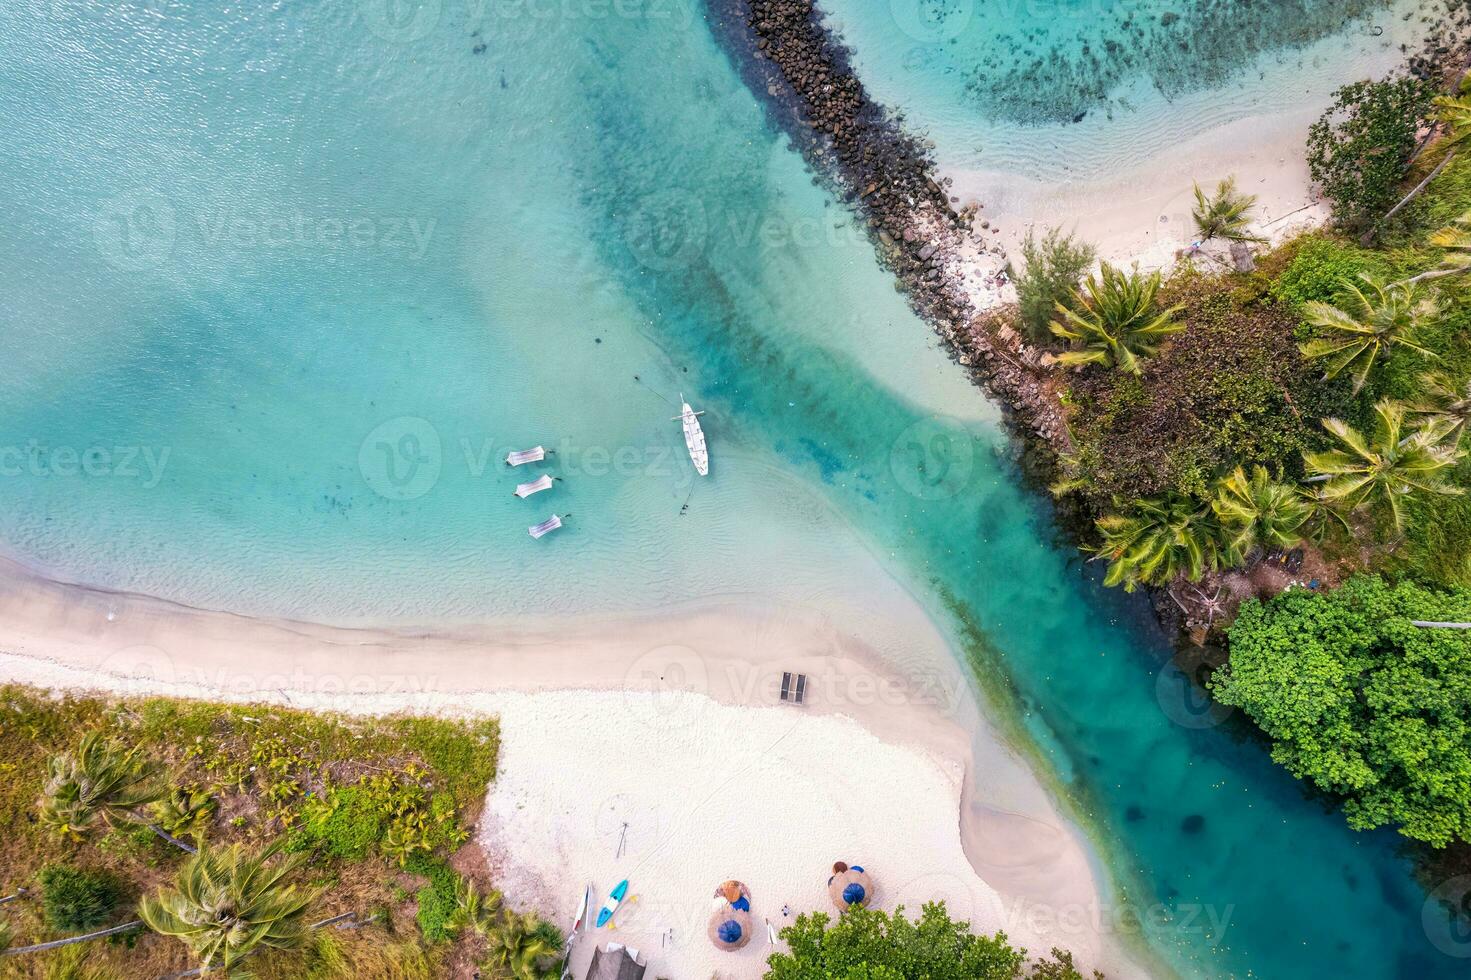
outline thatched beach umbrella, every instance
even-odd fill
[[[861,866],[849,866],[842,862],[834,864],[834,873],[830,878],[828,884],[829,895],[837,907],[844,911],[852,907],[866,906],[873,896],[874,888],[872,880]]]
[[[726,905],[722,908],[717,908],[710,918],[707,931],[710,939],[717,948],[728,951],[738,950],[748,944],[755,932],[755,923],[749,912]]]

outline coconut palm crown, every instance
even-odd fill
[[[1152,355],[1166,336],[1184,329],[1184,325],[1171,318],[1183,307],[1178,305],[1162,311],[1156,309],[1156,299],[1161,283],[1159,271],[1145,277],[1136,270],[1125,272],[1103,262],[1099,275],[1090,275],[1081,290],[1074,290],[1074,307],[1058,303],[1055,308],[1061,318],[1051,322],[1049,328],[1055,335],[1075,343],[1080,348],[1057,355],[1058,362],[1067,365],[1103,364],[1134,375],[1140,373],[1142,359]]]
[[[317,890],[304,888],[289,880],[307,859],[302,853],[275,860],[282,847],[278,842],[254,854],[238,844],[223,849],[206,847],[190,857],[180,870],[173,885],[141,900],[138,916],[153,932],[179,938],[194,952],[206,975],[215,969],[231,974],[242,957],[262,949],[298,949],[305,943],[309,929],[305,915],[318,896]]]
[[[1324,419],[1322,425],[1338,440],[1341,448],[1303,455],[1307,468],[1324,481],[1318,495],[1322,501],[1351,510],[1364,509],[1387,515],[1396,532],[1404,526],[1403,502],[1420,493],[1459,495],[1463,490],[1444,482],[1449,470],[1465,453],[1450,437],[1449,425],[1434,422],[1406,433],[1404,404],[1383,399],[1373,407],[1377,417],[1373,437],[1367,437],[1340,419]]]
[[[1367,274],[1360,274],[1359,279],[1364,288],[1350,280],[1341,280],[1348,300],[1341,307],[1314,300],[1304,304],[1304,316],[1308,323],[1327,331],[1327,335],[1300,344],[1300,351],[1308,358],[1326,358],[1324,379],[1331,379],[1346,370],[1353,376],[1355,393],[1361,390],[1377,360],[1396,346],[1408,347],[1430,357],[1436,356],[1417,341],[1416,334],[1436,311],[1436,304],[1421,286],[1411,283],[1386,284]]]
[[[1233,564],[1253,549],[1280,550],[1292,548],[1303,540],[1302,530],[1312,515],[1312,506],[1295,487],[1272,479],[1264,466],[1253,466],[1250,477],[1240,466],[1216,485],[1216,493],[1210,504],[1227,534],[1225,549],[1231,555]]]
[[[1459,384],[1448,374],[1442,371],[1434,371],[1422,375],[1419,380],[1420,393],[1405,405],[1407,412],[1420,417],[1421,424],[1437,425],[1445,430],[1447,440],[1459,441],[1471,419],[1471,382]]]
[[[1258,242],[1265,241],[1261,237],[1252,235],[1247,231],[1257,200],[1256,196],[1243,193],[1237,189],[1234,177],[1228,177],[1219,182],[1215,195],[1208,197],[1196,183],[1194,187],[1195,204],[1192,215],[1202,242],[1218,238],[1229,241]]]
[[[76,838],[99,822],[114,827],[137,821],[139,809],[162,798],[166,791],[159,779],[161,768],[156,762],[138,758],[138,749],[124,750],[118,743],[103,738],[100,732],[92,732],[84,737],[75,753],[63,753],[51,758],[39,810],[41,822],[61,836]]]
[[[1213,511],[1184,496],[1172,495],[1167,497],[1136,500],[1128,514],[1111,514],[1096,521],[1104,540],[1093,552],[1111,562],[1104,583],[1110,586],[1122,584],[1126,591],[1132,591],[1140,584],[1163,585],[1182,574],[1192,581],[1199,580],[1205,571],[1218,568],[1227,557],[1222,546],[1223,533]]]

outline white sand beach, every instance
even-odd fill
[[[1145,975],[1106,927],[1110,907],[1085,842],[1026,767],[982,720],[956,669],[896,674],[874,652],[810,609],[718,603],[641,618],[563,623],[554,630],[493,628],[414,633],[256,620],[51,582],[6,562],[0,565],[0,679],[52,688],[269,702],[368,714],[399,712],[500,715],[503,735],[501,765],[477,833],[501,885],[521,904],[569,923],[584,882],[595,884],[599,903],[616,881],[628,877],[637,896],[608,938],[641,948],[654,965],[651,975],[759,977],[770,950],[763,935],[738,954],[717,953],[703,934],[712,890],[729,876],[745,881],[754,892],[756,916],[781,926],[783,904],[797,912],[830,908],[824,881],[833,860],[864,864],[877,878],[880,908],[944,898],[979,930],[1001,930],[1036,953],[1060,945],[1115,978]],[[811,677],[807,707],[780,705],[777,693],[782,670],[801,670]],[[629,824],[624,852],[617,854],[623,822]]]
[[[1091,113],[1077,124],[1030,127],[1008,124],[977,128],[972,140],[986,149],[973,154],[958,135],[936,135],[940,173],[952,180],[951,194],[983,204],[975,237],[1021,267],[1020,245],[1028,229],[1062,228],[1095,245],[1100,260],[1147,269],[1168,268],[1197,238],[1191,215],[1195,183],[1210,193],[1223,178],[1234,177],[1240,190],[1258,197],[1253,232],[1275,243],[1326,222],[1330,210],[1310,181],[1306,157],[1307,130],[1329,106],[1338,87],[1362,79],[1381,78],[1403,66],[1406,51],[1415,49],[1425,27],[1423,16],[1436,5],[1400,0],[1346,36],[1336,35],[1310,45],[1265,56],[1226,87],[1163,98],[1148,79],[1139,79],[1127,90],[1112,93],[1110,110]],[[970,260],[963,272],[979,308],[1014,299],[1012,288],[996,289],[989,280],[1005,261],[992,252]],[[1226,250],[1213,244],[1206,251],[1222,257]]]

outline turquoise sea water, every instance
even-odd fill
[[[1422,899],[1389,835],[1353,835],[1235,732],[1193,706],[1137,604],[1101,590],[1069,551],[1053,547],[1045,504],[1021,488],[993,412],[906,309],[846,214],[827,200],[745,90],[695,8],[670,4],[300,4],[268,8],[57,1],[0,11],[0,131],[9,163],[0,174],[10,233],[0,238],[6,357],[0,363],[0,533],[6,551],[58,577],[232,610],[344,622],[416,623],[643,608],[714,595],[774,595],[850,614],[859,635],[886,638],[885,624],[853,603],[858,564],[876,559],[952,627],[957,656],[972,656],[1097,833],[1116,876],[1138,907],[1174,913],[1145,927],[1150,942],[1186,976],[1440,977],[1459,970],[1422,929]],[[669,397],[682,392],[707,412],[713,476],[693,488],[670,408],[632,378]],[[557,449],[553,493],[518,502],[499,456],[536,441]],[[571,514],[567,530],[534,544],[523,528],[553,510]]]

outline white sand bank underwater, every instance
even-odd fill
[[[1144,975],[1108,924],[1114,903],[1101,892],[1087,846],[1023,764],[977,716],[974,702],[955,669],[899,675],[822,615],[790,607],[715,604],[640,618],[562,623],[536,630],[493,627],[413,633],[257,620],[51,582],[0,561],[0,680],[64,689],[270,702],[357,713],[498,714],[504,720],[501,765],[478,834],[504,887],[517,901],[567,924],[587,880],[605,892],[625,876],[639,898],[615,939],[627,939],[650,954],[654,977],[760,977],[769,947],[761,940],[738,954],[717,954],[703,935],[711,891],[725,878],[738,877],[753,888],[756,915],[779,925],[783,903],[798,911],[827,908],[825,877],[834,859],[863,864],[876,876],[880,908],[943,897],[979,931],[1001,930],[1036,953],[1061,945],[1115,978]],[[806,708],[779,705],[777,690],[783,669],[804,670],[812,679]],[[615,855],[623,821],[629,822],[626,852]]]

